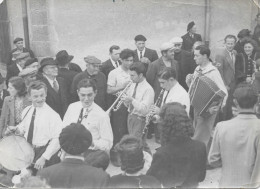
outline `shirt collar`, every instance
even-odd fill
[[[112,64],[116,69],[118,64],[119,67],[119,64],[117,60],[117,64],[116,66],[116,62],[110,57],[110,60]]]
[[[21,71],[24,69],[18,64],[16,64],[20,72]]]
[[[142,55],[144,55],[146,49],[145,46],[142,52]],[[137,49],[138,55],[140,55],[140,53],[139,49]]]
[[[53,86],[53,82],[56,81],[57,83],[56,77],[54,80],[50,79],[47,75],[43,74],[43,75],[48,81],[51,85],[52,86]]]
[[[76,159],[84,161],[84,157],[79,156],[67,155],[66,154],[65,159]]]

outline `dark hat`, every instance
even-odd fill
[[[63,129],[59,137],[59,140],[61,148],[62,149],[67,153],[73,155],[79,155],[84,152],[86,152],[89,147],[91,146],[92,142],[92,136],[89,130],[86,129],[82,124],[76,123],[71,123],[71,124]]]
[[[147,39],[142,35],[138,35],[136,36],[135,36],[134,40],[137,41],[146,41]]]
[[[55,60],[58,65],[65,65],[65,64],[70,62],[74,57],[74,56],[67,54],[69,53],[65,50],[63,50],[59,51],[56,55],[56,59]]]
[[[240,39],[244,38],[245,37],[250,37],[250,35],[251,31],[247,29],[243,29],[238,33],[237,37]]]
[[[44,67],[48,65],[57,65],[57,64],[54,60],[53,58],[49,57],[42,59],[40,63],[39,73],[40,72],[42,72]]]
[[[23,41],[23,38],[18,37],[14,39],[13,43],[15,44],[20,41]]]
[[[38,62],[38,59],[36,58],[32,58],[28,59],[25,63],[24,67],[26,67],[34,63],[34,62]]]
[[[90,64],[101,64],[101,60],[100,60],[94,56],[88,56],[84,58],[84,61]]]
[[[115,150],[119,153],[121,162],[121,170],[122,170],[128,173],[134,173],[140,170],[144,167],[144,161],[143,148],[142,141],[138,138],[134,136],[129,135],[125,135],[121,140],[115,147]]]
[[[187,31],[191,31],[190,30],[195,24],[195,22],[193,21],[191,22],[187,25]]]
[[[1,74],[0,72],[0,84],[2,84],[5,80],[5,79]]]

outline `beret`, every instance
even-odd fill
[[[180,37],[175,37],[170,40],[170,41],[172,44],[177,43],[182,43],[183,41],[184,40]]]
[[[86,152],[91,145],[92,143],[92,136],[89,130],[86,129],[82,124],[76,123],[71,123],[70,125],[64,128],[63,129],[60,134],[59,139],[60,145],[63,150],[67,153],[73,155],[79,155],[84,152]]]
[[[13,43],[15,44],[20,41],[23,41],[23,38],[18,37],[14,39]]]
[[[136,36],[135,36],[134,40],[137,41],[146,41],[147,39],[142,35],[138,35]]]
[[[94,56],[88,56],[84,58],[84,61],[90,64],[101,64],[101,60],[100,60]]]
[[[24,78],[25,77],[29,76],[30,75],[36,75],[37,71],[35,68],[26,68],[22,70],[19,74],[19,76]]]
[[[34,62],[38,62],[38,59],[36,58],[31,58],[26,61],[24,66],[26,67],[34,63]]]
[[[167,42],[166,42],[162,44],[160,48],[161,51],[170,50],[168,49],[173,49],[174,48],[173,43]]]
[[[187,31],[189,31],[195,24],[195,22],[194,21],[190,22],[187,26]]]

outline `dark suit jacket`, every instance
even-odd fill
[[[217,65],[219,71],[226,86],[232,87],[233,89],[235,82],[235,63],[233,63],[230,56],[228,51],[226,49],[222,49],[217,55],[216,53],[215,61]],[[233,50],[233,51],[235,58],[237,54],[235,50]]]
[[[82,70],[80,66],[78,64],[74,63],[70,62],[72,63],[69,63],[69,70],[74,71],[80,73],[78,72],[82,72]]]
[[[153,62],[149,65],[148,70],[146,74],[146,78],[149,84],[153,87],[155,94],[155,102],[158,97],[161,90],[161,88],[158,79],[160,72],[166,67],[162,59],[162,57],[160,57],[160,58]],[[178,77],[179,69],[177,61],[173,60],[171,63],[171,67],[176,69],[177,71],[177,79]]]
[[[5,89],[3,89],[2,93],[3,91],[2,95],[3,94],[2,98],[0,95],[0,116],[1,114],[1,113],[3,105],[4,100],[6,96],[9,96],[9,92]],[[0,94],[1,94],[1,93],[0,92]]]
[[[14,49],[10,52],[8,57],[7,64],[9,66],[15,62],[12,61],[12,57],[13,55],[12,54],[18,49],[16,48]],[[33,51],[26,48],[23,48],[23,52],[29,52],[31,58],[35,58]]]
[[[20,71],[16,63],[13,64],[7,67],[6,83],[7,87],[8,85],[9,80],[11,77],[18,76],[20,72]]]
[[[201,35],[199,34],[194,34],[194,36],[192,39],[191,37],[188,32],[187,34],[186,32],[186,34],[182,36],[183,41],[182,48],[184,50],[191,52],[193,45],[196,41],[202,41]]]
[[[15,121],[15,102],[13,97],[9,96],[7,96],[4,100],[4,101],[2,109],[2,113],[0,119],[0,138],[2,137],[4,133],[7,126],[16,126]],[[28,98],[26,95],[23,99],[23,109],[31,105],[31,100],[30,102]]]
[[[149,59],[151,63],[158,59],[159,58],[157,52],[155,50],[147,48],[145,48],[144,58],[145,57]],[[137,50],[135,50],[134,53],[134,62],[140,61],[137,53]],[[144,64],[146,67],[146,71],[148,68],[148,64]]]
[[[186,76],[191,73],[193,73],[196,67],[196,64],[193,58],[192,53],[189,52],[184,50],[182,50],[178,53],[175,53],[174,58],[178,63],[179,68],[178,77],[178,81],[183,88],[187,91],[188,91],[188,87],[186,83]]]
[[[82,160],[69,158],[64,160],[60,163],[43,169],[38,172],[36,175],[46,179],[48,184],[53,188],[104,188],[108,185],[109,175],[106,173],[101,169],[95,168],[88,165],[84,162]]]
[[[96,75],[89,75],[89,74],[86,69],[85,71],[77,74],[74,78],[72,83],[70,92],[71,94],[72,102],[75,102],[79,100],[79,98],[77,92],[77,84],[83,79],[87,79],[85,78],[92,79],[96,82],[97,88],[97,94],[95,98],[95,103],[99,105],[103,110],[106,110],[106,98],[107,84],[105,76],[102,72],[100,72]]]
[[[78,73],[78,72],[71,70],[70,70],[66,68],[59,68],[58,71],[58,76],[64,79],[65,81],[66,86],[67,90],[70,90],[73,79]],[[69,99],[71,102],[70,95],[70,91],[68,91],[69,95]]]
[[[110,72],[111,71],[114,69],[115,69],[115,68],[112,63],[110,59],[106,60],[108,61],[103,62],[101,67],[101,71],[106,77],[107,80],[108,76],[108,75]]]
[[[180,186],[185,188],[189,187],[196,188],[198,185],[198,183],[204,180],[206,173],[206,163],[207,161],[206,146],[201,142],[193,140],[187,137],[179,137],[171,140],[168,144],[157,149],[156,153],[153,156],[153,160],[150,168],[147,172],[147,175],[151,175],[155,177],[162,182],[163,186],[169,188],[176,186]]]
[[[55,111],[59,114],[62,119],[68,107],[69,103],[69,89],[68,89],[64,79],[60,77],[56,77],[59,87],[59,89],[58,93],[56,92],[50,84],[48,80],[42,75],[38,75],[39,78],[38,79],[42,81],[46,84],[47,88],[47,92],[46,103]]]

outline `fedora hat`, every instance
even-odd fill
[[[56,55],[56,59],[55,60],[58,65],[64,65],[70,62],[74,57],[74,56],[67,54],[69,53],[65,50],[63,50],[59,51]]]
[[[44,67],[48,65],[57,65],[57,64],[53,58],[49,57],[47,58],[45,58],[41,60],[40,65],[39,72],[42,72]]]

